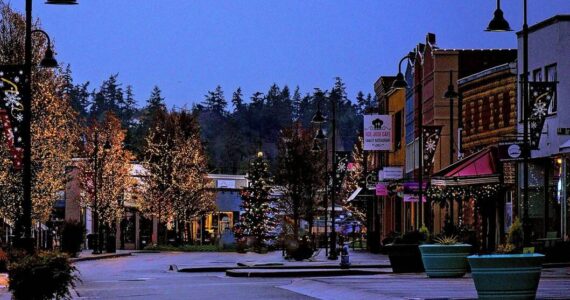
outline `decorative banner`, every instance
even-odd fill
[[[440,137],[441,133],[442,126],[428,126],[424,125],[422,133],[423,135],[423,162],[424,174],[430,174],[431,170],[433,166],[434,157]]]
[[[538,149],[540,138],[546,117],[548,113],[548,109],[556,94],[556,82],[529,82],[529,105],[530,109],[528,117],[529,124],[530,142],[531,149]]]
[[[376,196],[388,196],[388,188],[386,184],[382,183],[377,183],[376,185],[375,192]]]
[[[11,153],[15,169],[21,169],[23,150],[23,141],[21,135],[21,124],[23,120],[23,113],[24,107],[22,101],[22,96],[23,84],[25,80],[24,75],[24,67],[19,65],[9,65],[5,66],[0,66],[0,116],[1,126]]]
[[[368,151],[392,151],[392,119],[390,115],[364,115],[364,135],[363,150]]]
[[[336,154],[337,167],[336,172],[337,185],[336,189],[337,191],[341,188],[343,179],[347,172],[348,168],[348,160],[350,156],[351,152],[343,152],[337,151]]]

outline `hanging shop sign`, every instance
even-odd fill
[[[418,202],[419,198],[419,195],[413,194],[404,194],[403,201],[406,202]],[[425,203],[426,201],[426,197],[424,196],[422,196],[422,202]]]
[[[528,116],[529,124],[530,141],[531,149],[538,149],[541,135],[550,104],[556,96],[556,82],[529,82],[529,105],[531,109]]]
[[[390,115],[364,115],[364,136],[363,149],[366,151],[392,151],[392,119]]]
[[[24,73],[24,67],[20,65],[6,65],[0,67],[0,128],[4,134],[7,145],[13,162],[14,168],[19,169],[22,167],[23,148],[23,140],[21,135],[23,118],[24,106],[22,100],[23,83],[25,82]]]
[[[510,161],[516,161],[523,160],[525,156],[524,145],[524,141],[517,140],[515,141],[500,142],[498,146],[498,154],[499,160],[503,162]]]
[[[387,184],[383,183],[377,183],[376,186],[375,192],[376,196],[388,196],[388,188]]]
[[[422,155],[424,174],[430,174],[431,170],[433,166],[434,158],[438,143],[440,138],[442,126],[438,125],[434,126],[428,126],[424,125],[422,130],[423,138],[423,157]]]
[[[397,166],[395,167],[385,167],[381,170],[379,172],[378,177],[379,175],[379,180],[383,181],[386,180],[398,180],[403,178],[403,167],[399,167]]]

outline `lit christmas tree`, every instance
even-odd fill
[[[270,194],[272,179],[268,170],[269,166],[262,153],[260,152],[255,160],[250,163],[247,177],[250,185],[241,192],[242,202],[242,209],[244,212],[240,218],[239,232],[236,232],[237,237],[247,236],[251,236],[255,237],[254,251],[260,251],[268,242],[276,237],[271,234],[274,229],[276,224],[275,220],[276,209],[271,205]]]

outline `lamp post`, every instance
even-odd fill
[[[324,225],[325,247],[325,254],[328,258],[328,252],[329,248],[328,241],[328,184],[329,180],[328,163],[328,144],[326,140],[326,136],[320,127],[315,136],[313,146],[311,150],[313,152],[319,152],[323,150],[320,146],[319,141],[324,141],[325,149],[325,162],[324,191],[324,195],[323,199],[325,210],[324,221],[325,227]]]
[[[453,164],[454,156],[454,129],[453,125],[454,109],[454,98],[459,98],[459,94],[454,90],[453,79],[453,72],[451,69],[449,72],[449,82],[448,89],[445,93],[443,97],[449,99],[449,109],[450,113],[449,118],[449,165]],[[451,199],[450,202],[450,207],[449,207],[451,223],[452,225],[454,222],[454,201],[456,200]],[[461,112],[458,117],[461,119]]]
[[[419,151],[418,155],[419,159],[418,164],[419,162],[418,185],[418,195],[416,223],[416,229],[421,228],[419,224],[422,219],[423,191],[423,145],[423,133],[422,135],[423,127],[423,111],[422,86],[420,83],[414,90],[419,93],[418,110],[418,128],[419,136],[418,134]],[[415,59],[416,52],[410,52],[399,61],[398,69],[398,73],[395,80],[392,85],[392,89],[404,89],[408,88],[408,83],[407,83],[403,74],[401,71],[401,65],[403,61],[407,60],[413,63]]]
[[[338,162],[336,156],[336,111],[340,95],[334,90],[330,94],[329,98],[331,106],[331,118],[327,121],[330,121],[332,134],[331,140],[332,146],[332,181],[331,204],[331,232],[330,251],[327,259],[335,260],[338,259],[336,248],[337,239],[336,238],[335,209],[337,178],[337,174]],[[322,113],[319,106],[316,113],[312,119],[312,123],[321,124],[327,120]],[[321,129],[316,135],[322,134],[323,137],[324,135]],[[326,91],[324,92],[317,90],[318,93],[326,94]],[[328,157],[328,150],[326,154]]]
[[[49,37],[44,31],[38,30],[32,30],[32,0],[26,0],[25,15],[25,50],[24,74],[25,76],[23,104],[22,136],[23,142],[23,171],[22,178],[23,194],[21,223],[23,228],[23,238],[20,237],[19,245],[30,253],[34,252],[34,243],[32,239],[32,222],[31,218],[32,214],[32,181],[31,158],[31,126],[32,112],[31,108],[32,100],[32,33],[39,32],[45,34],[48,40],[48,45],[45,56],[39,65],[47,67],[54,67],[58,65],[53,56]],[[48,0],[46,4],[77,4],[76,0]]]
[[[528,176],[529,171],[528,166],[528,161],[530,153],[528,119],[528,103],[529,105],[528,84],[529,67],[528,46],[528,24],[527,20],[528,10],[527,0],[523,0],[523,24],[522,28],[523,48],[523,75],[521,80],[522,86],[522,109],[523,123],[523,165],[523,227],[524,235],[523,239],[525,245],[529,245],[530,241],[530,236],[532,225],[530,224],[529,211],[529,180]],[[512,31],[508,22],[504,19],[503,12],[500,7],[500,0],[497,0],[497,7],[494,13],[494,16],[487,27],[486,31],[497,32],[505,32]]]

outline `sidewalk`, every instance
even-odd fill
[[[78,257],[70,258],[70,262],[75,262],[92,260],[105,259],[114,258],[128,256],[132,255],[132,253],[137,251],[127,250],[117,250],[116,253],[110,253],[94,254],[93,255],[92,250],[83,250],[83,251],[79,253]]]
[[[297,261],[292,261],[284,259],[281,251],[270,252],[265,254],[251,253],[242,254],[234,253],[219,253],[215,255],[202,254],[200,258],[194,259],[200,263],[190,264],[171,264],[169,269],[172,271],[185,272],[226,272],[226,276],[239,277],[288,277],[296,274],[299,276],[332,276],[366,274],[382,274],[387,272],[391,272],[389,261],[386,255],[373,254],[363,251],[354,251],[350,253],[350,261],[351,265],[350,269],[341,270],[340,265],[340,258],[336,260],[328,260],[324,250],[311,260]]]

